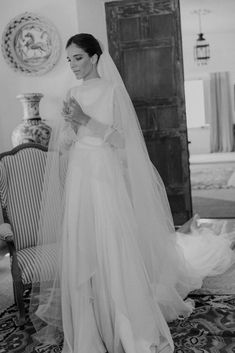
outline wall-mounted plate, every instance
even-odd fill
[[[51,70],[57,62],[61,53],[61,43],[59,35],[55,27],[46,19],[33,13],[26,12],[19,15],[11,20],[6,27],[2,36],[2,53],[8,65],[15,70],[23,74],[33,76],[38,75],[42,75]]]

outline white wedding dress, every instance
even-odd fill
[[[81,126],[76,136],[70,129],[65,129],[61,138],[61,148],[70,146],[68,168],[65,187],[65,209],[63,223],[63,238],[61,260],[61,297],[64,339],[63,353],[138,353],[173,352],[174,346],[166,320],[171,320],[182,314],[190,314],[192,307],[190,302],[184,302],[180,295],[175,295],[174,309],[167,310],[167,297],[172,288],[167,293],[161,285],[154,287],[149,276],[135,235],[138,231],[138,227],[125,177],[122,161],[112,145],[87,127]],[[189,290],[200,287],[203,277],[212,274],[223,273],[234,261],[234,256],[230,246],[231,241],[226,237],[194,231],[191,235],[178,233],[174,235],[176,247],[188,263],[188,267],[193,273]],[[104,79],[91,79],[72,89],[70,93],[78,101],[85,113],[103,124],[114,125],[121,135],[121,127],[114,119],[114,89]]]
[[[120,162],[113,148],[101,138],[96,136],[86,127],[80,126],[77,137],[73,136],[73,145],[70,150],[69,164],[66,181],[65,192],[65,207],[63,244],[62,285],[62,308],[64,339],[63,353],[99,353],[112,352],[141,353],[154,351],[155,347],[164,346],[169,343],[173,347],[172,341],[169,329],[158,305],[153,296],[145,267],[135,239],[136,224],[130,199],[127,192]],[[86,81],[82,86],[72,90],[71,93],[77,100],[86,114],[106,124],[113,124],[113,107],[112,90],[107,82],[99,79]],[[65,136],[64,143],[68,142]]]

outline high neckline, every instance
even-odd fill
[[[82,82],[82,85],[90,85],[88,84],[93,83],[101,80],[101,77],[94,77],[96,78],[91,78]]]

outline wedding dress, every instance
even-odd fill
[[[210,229],[198,228],[193,225],[190,234],[175,233],[166,214],[166,205],[160,182],[153,185],[158,191],[157,198],[152,194],[150,186],[153,170],[145,176],[145,163],[137,163],[133,156],[138,157],[138,146],[134,145],[131,159],[123,151],[130,147],[132,136],[123,119],[119,99],[119,87],[103,78],[88,80],[71,89],[69,94],[77,100],[86,114],[92,118],[91,123],[86,126],[80,126],[76,134],[68,123],[59,132],[59,158],[66,156],[66,172],[59,170],[59,179],[63,181],[61,225],[54,231],[61,234],[57,247],[58,266],[55,270],[55,283],[47,299],[43,298],[44,289],[42,284],[40,304],[35,315],[48,323],[48,332],[43,334],[45,339],[51,335],[50,330],[52,326],[60,329],[64,336],[63,353],[130,353],[173,352],[174,346],[167,323],[182,315],[190,315],[193,309],[192,301],[184,299],[190,291],[200,287],[205,276],[222,273],[234,263],[234,254],[230,246],[234,234],[218,236]],[[58,198],[50,208],[51,223],[61,215],[54,211],[60,202]],[[57,178],[53,177],[49,192],[53,193]],[[145,201],[147,196],[151,207],[146,208]]]

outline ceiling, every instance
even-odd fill
[[[182,32],[185,34],[194,33],[198,33],[199,29],[199,24],[198,15],[192,12],[200,9],[212,11],[206,15],[201,16],[202,30],[205,34],[208,33],[235,32],[235,0],[180,0],[181,20]]]

